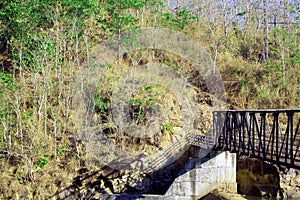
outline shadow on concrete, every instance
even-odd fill
[[[80,199],[84,200],[91,199],[99,199],[100,197],[106,199],[142,199],[146,197],[143,195],[164,195],[169,189],[176,178],[186,173],[192,169],[199,167],[201,162],[203,163],[210,159],[213,155],[210,149],[201,148],[196,146],[190,146],[178,159],[169,165],[163,168],[153,172],[147,175],[143,182],[144,187],[140,190],[133,187],[126,183],[124,193],[109,195],[105,189],[105,188],[110,190],[110,192],[115,193],[112,181],[115,178],[122,177],[127,172],[114,169],[108,166],[103,166],[100,170],[94,171],[90,171],[86,168],[78,169],[78,176],[75,177],[71,185],[57,192],[48,199],[54,198],[57,199]]]

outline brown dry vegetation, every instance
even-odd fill
[[[31,37],[45,48],[33,51],[34,59],[28,61],[25,55],[30,47],[24,47],[13,38],[9,42],[1,34],[0,57],[1,76],[0,83],[0,199],[31,199],[60,198],[64,196],[79,197],[63,190],[73,185],[79,194],[85,186],[76,185],[76,177],[87,165],[86,128],[92,128],[106,135],[115,145],[135,153],[156,151],[166,145],[171,141],[180,120],[178,103],[174,99],[174,94],[161,86],[147,94],[142,90],[133,97],[133,99],[149,99],[158,94],[164,93],[153,101],[154,103],[132,103],[132,113],[141,109],[149,111],[156,103],[162,105],[169,111],[167,118],[163,121],[159,134],[154,137],[138,140],[118,131],[118,125],[114,122],[110,104],[115,82],[127,72],[135,61],[139,66],[149,63],[160,62],[182,72],[184,75],[188,75],[191,85],[199,84],[202,90],[194,89],[201,106],[200,123],[197,128],[200,134],[205,134],[210,116],[211,103],[202,83],[192,76],[191,63],[177,55],[159,50],[149,50],[133,52],[129,55],[124,55],[118,70],[107,65],[96,85],[84,85],[89,90],[80,90],[80,79],[90,55],[90,51],[98,44],[108,38],[113,31],[104,30],[103,26],[112,26],[96,19],[93,15],[85,17],[83,23],[68,21],[64,17],[64,10],[59,4],[53,7],[53,22],[46,27],[37,27],[38,32]],[[128,28],[155,26],[173,29],[184,33],[204,47],[211,55],[224,82],[228,107],[238,109],[294,108],[299,107],[300,85],[299,80],[300,74],[299,25],[289,27],[289,38],[294,44],[289,46],[283,42],[284,33],[270,39],[270,58],[267,62],[261,59],[262,52],[263,30],[254,28],[245,32],[241,27],[238,31],[233,27],[227,29],[227,35],[223,34],[223,27],[217,25],[212,29],[211,24],[198,18],[193,19],[181,26],[168,22],[159,22],[159,17],[163,18],[164,9],[158,9],[154,12],[148,6],[141,9],[129,9],[121,10],[122,13],[131,13],[138,20],[132,25],[125,25],[121,30]],[[92,94],[95,105],[92,110],[78,103],[77,92],[81,92],[81,100],[90,101],[85,97]],[[284,59],[275,53],[284,48],[289,50]],[[144,115],[141,124],[150,120]],[[109,20],[111,16],[106,13],[103,18]],[[9,52],[17,52],[17,56],[10,56]],[[5,30],[4,22],[0,22],[1,29]],[[103,147],[103,153],[112,151]],[[284,61],[285,71],[280,70]],[[103,166],[96,166],[97,170]],[[88,126],[83,125],[88,122]]]

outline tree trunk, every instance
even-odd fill
[[[264,32],[263,53],[264,54],[263,57],[265,61],[267,61],[269,57],[268,52],[268,0],[263,0],[263,17],[264,29],[263,33]]]

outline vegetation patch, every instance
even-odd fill
[[[285,5],[283,1],[274,1],[263,4],[256,2],[209,1],[199,4],[195,1],[179,1],[178,5],[173,1],[147,1],[141,0],[119,1],[105,0],[75,1],[65,0],[52,1],[40,0],[3,0],[0,4],[0,199],[55,199],[93,197],[97,200],[98,191],[105,193],[120,191],[136,192],[135,184],[126,185],[117,181],[131,179],[124,172],[117,174],[126,178],[112,179],[116,174],[113,169],[102,168],[110,160],[94,160],[93,166],[101,167],[102,172],[87,169],[89,165],[87,140],[92,136],[86,132],[104,136],[100,146],[94,143],[98,153],[113,160],[114,156],[110,145],[114,146],[136,155],[142,151],[149,154],[159,151],[177,138],[188,115],[182,115],[184,109],[175,92],[159,83],[146,83],[133,90],[125,102],[131,120],[123,124],[117,123],[114,102],[116,88],[128,73],[154,63],[159,63],[180,77],[185,77],[188,84],[190,93],[199,111],[190,126],[195,134],[204,135],[211,126],[213,99],[203,77],[192,63],[179,55],[159,49],[141,49],[121,55],[110,65],[101,60],[95,64],[90,62],[98,57],[90,52],[96,46],[114,35],[118,38],[120,34],[127,30],[133,32],[138,28],[152,27],[172,29],[185,34],[209,51],[213,68],[221,73],[226,93],[223,99],[227,99],[226,106],[231,109],[241,109],[292,108],[299,107],[300,87],[300,70],[299,23],[293,23],[299,21],[298,5],[292,1]],[[78,79],[89,75],[85,74],[87,67],[92,74],[97,68],[100,72],[96,83],[88,85],[89,81]],[[156,134],[145,137],[134,137],[133,133],[139,132],[139,127],[154,130]],[[97,49],[98,56],[103,54],[103,49]],[[126,129],[126,123],[131,124],[130,129]],[[115,187],[119,184],[122,188],[114,189],[113,183]],[[77,92],[82,92],[81,96],[76,96]],[[133,42],[126,39],[123,43]],[[244,172],[244,176],[253,176]],[[259,177],[264,180],[271,177]]]

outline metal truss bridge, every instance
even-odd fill
[[[216,146],[217,149],[226,150],[258,158],[277,164],[300,169],[300,109],[293,109],[285,110],[282,109],[278,110],[241,110],[213,111],[213,135],[217,136],[218,138]]]

